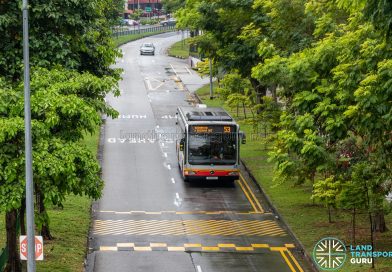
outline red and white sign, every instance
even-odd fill
[[[35,236],[35,254],[36,260],[43,260],[43,240],[42,236]],[[27,243],[28,241],[27,236],[20,235],[20,259],[23,260],[27,260],[27,251],[28,247]]]

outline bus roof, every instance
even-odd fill
[[[234,121],[233,119],[224,109],[216,107],[193,107],[187,106],[189,107],[179,107],[178,109],[183,115],[187,122],[192,121],[223,121],[230,122]]]

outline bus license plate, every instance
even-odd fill
[[[207,180],[218,180],[218,177],[206,177]]]

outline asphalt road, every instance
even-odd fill
[[[129,43],[121,47],[125,56],[117,62],[117,66],[124,69],[123,79],[120,83],[121,97],[107,97],[107,101],[121,113],[118,119],[107,119],[102,136],[104,141],[102,165],[105,184],[103,196],[94,206],[93,215],[94,219],[90,239],[90,250],[87,267],[87,271],[168,271],[172,272],[249,271],[306,271],[302,262],[295,252],[293,241],[266,206],[256,188],[245,177],[233,185],[212,183],[184,183],[179,175],[174,142],[170,134],[175,132],[175,112],[178,105],[189,105],[193,99],[178,80],[182,79],[190,89],[195,89],[201,80],[188,68],[185,61],[166,56],[164,49],[182,37],[174,33],[168,33]],[[153,42],[156,47],[156,56],[139,56],[139,47],[142,42]]]

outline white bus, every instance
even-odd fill
[[[197,107],[179,107],[177,110],[177,133],[181,136],[177,138],[176,148],[179,166],[184,181],[195,180],[210,180],[229,181],[233,182],[239,178],[239,166],[240,142],[245,143],[245,135],[239,130],[239,126],[234,120],[223,108],[207,108],[204,104]]]

